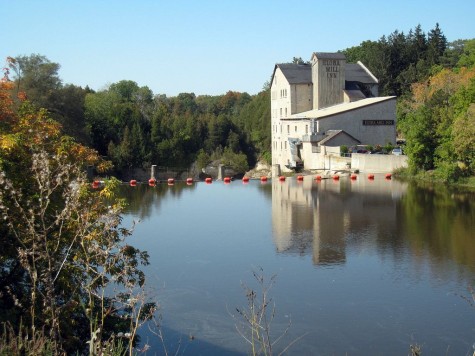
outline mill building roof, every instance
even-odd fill
[[[345,81],[350,82],[358,82],[368,84],[377,84],[378,82],[377,78],[373,75],[371,73],[361,62],[356,63],[347,63],[345,67]]]
[[[287,120],[296,120],[309,119],[314,118],[319,119],[328,117],[345,112],[358,109],[391,100],[396,100],[396,96],[387,96],[385,97],[378,97],[368,98],[348,103],[344,103],[321,109],[316,109],[291,115]],[[286,120],[285,118],[280,120]]]
[[[275,69],[280,68],[283,74],[289,83],[290,84],[303,84],[312,83],[312,78],[311,65],[309,64],[281,63],[283,64],[276,64],[274,71],[275,75]]]
[[[312,68],[310,64],[281,63],[275,65],[273,76],[275,75],[275,70],[279,67],[289,84],[308,84],[312,83]],[[345,68],[345,82],[358,82],[366,84],[377,84],[378,82],[377,78],[360,62],[356,63],[346,63]],[[325,57],[318,57],[319,59]]]

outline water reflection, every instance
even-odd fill
[[[407,192],[402,200],[401,219],[404,225],[405,236],[413,251],[414,255],[419,256],[429,253],[434,261],[439,261],[433,266],[443,272],[442,261],[452,260],[475,273],[475,193],[461,192],[444,187],[422,186],[414,184],[408,186]]]
[[[407,184],[384,179],[384,178],[369,181],[344,179],[339,181],[325,180],[318,182],[307,179],[302,182],[273,183],[272,208],[273,235],[277,251],[283,253],[312,254],[312,258],[315,265],[338,264],[344,264],[346,260],[346,245],[356,240],[361,236],[375,236],[377,240],[381,238],[397,245],[398,227],[397,218],[399,202],[407,189]]]
[[[456,193],[443,186],[429,188],[376,176],[376,180],[368,180],[361,177],[357,180],[343,179],[339,181],[327,180],[317,182],[307,178],[302,182],[288,180],[284,182],[274,181],[272,185],[272,215],[273,237],[276,249],[280,253],[304,255],[311,254],[314,265],[344,264],[346,260],[346,251],[349,244],[362,248],[369,245],[383,254],[390,254],[396,259],[405,257],[401,250],[409,245],[414,256],[420,256],[426,253],[439,260],[453,260],[475,271],[474,257],[475,253],[475,203],[473,193]]]
[[[382,175],[371,181],[362,176],[355,180],[344,178],[339,181],[329,179],[318,182],[307,176],[302,183],[292,179],[281,182],[277,180],[263,184],[251,184],[250,189],[254,188],[272,202],[272,237],[277,253],[300,255],[311,255],[314,265],[344,264],[346,260],[346,250],[350,244],[351,249],[370,246],[377,249],[381,254],[390,254],[396,259],[404,257],[403,248],[410,248],[416,258],[428,253],[440,262],[452,260],[475,272],[475,199],[475,193],[461,192],[442,186],[429,186],[386,179]],[[173,185],[161,184],[153,187],[143,184],[132,188],[124,184],[121,195],[127,200],[127,212],[143,220],[151,217],[152,211],[158,212],[168,199],[180,199],[184,193],[197,189],[199,183],[188,185],[180,182]],[[238,180],[232,185],[242,185]],[[214,182],[216,186],[223,182]]]
[[[179,199],[185,190],[192,190],[196,189],[196,184],[186,184],[183,182],[179,182],[174,184],[160,183],[152,187],[147,184],[139,184],[134,187],[130,187],[127,185],[122,185],[120,191],[121,196],[125,199],[127,205],[125,213],[130,213],[143,220],[144,219],[150,218],[153,209],[160,209],[161,203],[169,197]]]
[[[292,179],[262,183],[255,181],[245,184],[237,180],[227,185],[221,182],[205,183],[147,186],[123,187],[123,193],[129,204],[126,219],[140,218],[143,222],[137,226],[134,245],[149,252],[151,262],[145,273],[159,289],[160,302],[164,307],[165,325],[184,335],[196,335],[193,354],[224,354],[225,350],[243,354],[246,350],[235,330],[229,310],[242,305],[240,283],[254,266],[262,266],[269,274],[278,273],[278,282],[272,290],[280,312],[292,314],[292,338],[311,331],[311,335],[292,346],[291,354],[376,354],[395,355],[406,354],[411,341],[423,343],[426,354],[439,354],[449,346],[453,354],[464,354],[473,343],[473,308],[461,298],[475,278],[475,197],[473,193],[461,193],[442,187],[425,187],[377,176],[372,181],[360,176],[355,182],[347,178],[317,182],[307,176],[302,183]],[[280,322],[286,326],[285,314]]]

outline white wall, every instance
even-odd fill
[[[345,112],[325,118],[319,119],[319,130],[322,132],[341,129],[360,141],[363,144],[378,145],[376,144],[384,145],[388,143],[395,144],[396,136],[396,100],[393,99]],[[363,120],[393,120],[395,125],[385,125],[367,126],[363,125]]]
[[[362,172],[381,173],[389,173],[394,171],[395,169],[408,166],[408,159],[406,155],[383,155],[361,154],[352,154],[351,161],[351,169],[353,170],[357,169]]]

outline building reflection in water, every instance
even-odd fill
[[[380,244],[376,239],[384,239],[397,236],[398,225],[397,220],[397,203],[407,188],[406,184],[393,180],[388,180],[383,176],[376,176],[374,180],[369,180],[361,174],[357,180],[352,180],[348,177],[343,177],[338,181],[328,179],[318,182],[307,176],[302,183],[289,178],[285,183],[273,179],[272,188],[272,218],[274,242],[278,253],[306,255],[311,253],[314,265],[344,264],[346,260],[346,250],[348,244],[357,244],[359,248],[363,248],[367,243]]]

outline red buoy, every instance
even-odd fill
[[[193,182],[193,178],[190,177],[186,179],[186,183],[188,184],[192,184]]]
[[[267,176],[263,176],[260,178],[261,182],[267,182],[268,179]]]
[[[136,180],[131,180],[130,182],[130,186],[136,186],[137,182]]]
[[[386,179],[390,180],[392,178],[392,174],[391,173],[387,173],[385,176]]]
[[[298,181],[303,181],[304,177],[302,175],[298,175],[297,178]]]
[[[242,180],[244,183],[249,182],[249,177],[245,176],[242,178]]]
[[[174,184],[175,180],[174,178],[168,178],[167,182],[169,183],[167,184]]]
[[[338,175],[333,175],[333,180],[339,180],[340,178],[340,176]]]
[[[321,175],[317,175],[315,178],[315,180],[320,181],[321,181],[322,178]]]
[[[368,179],[373,180],[374,178],[374,174],[369,174],[368,177]]]
[[[230,177],[226,177],[223,179],[224,183],[230,183],[231,182],[231,178]]]
[[[155,186],[156,182],[157,181],[153,178],[151,178],[150,180],[149,178],[148,184],[149,182],[149,186]]]
[[[357,179],[357,175],[355,174],[353,174],[349,177],[353,180],[356,180]]]
[[[279,182],[280,181],[282,182],[286,180],[286,177],[284,176],[280,176],[279,178]]]
[[[207,184],[211,184],[212,182],[212,178],[208,177],[205,179],[205,181]]]

